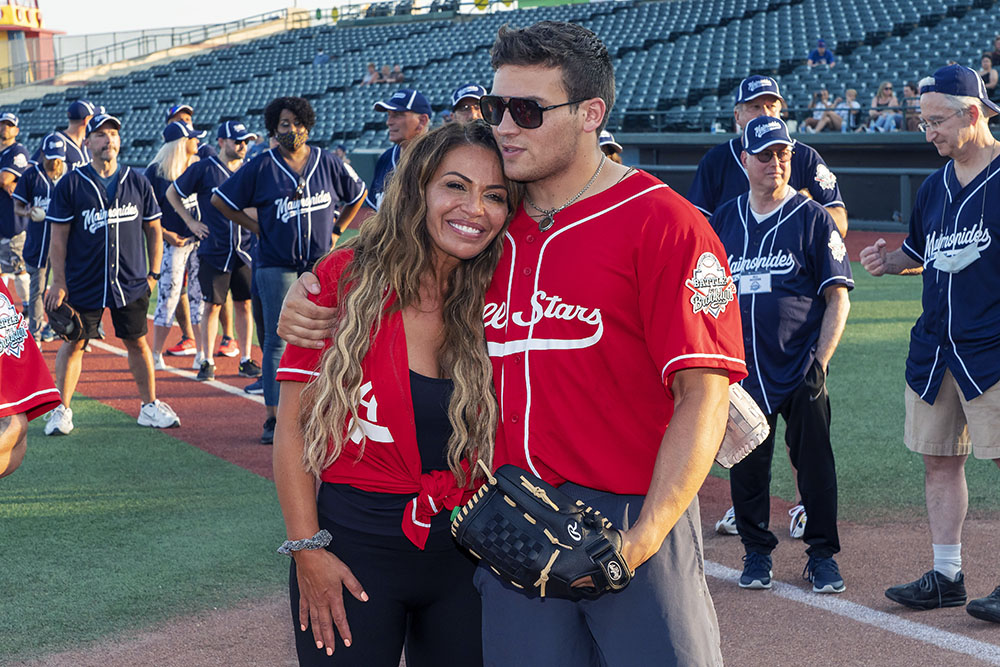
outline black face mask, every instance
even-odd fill
[[[284,133],[279,133],[275,135],[276,141],[287,150],[294,153],[306,143],[308,136],[308,130],[303,129],[298,131],[294,130]]]

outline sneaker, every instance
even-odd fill
[[[239,355],[240,351],[236,341],[228,336],[223,336],[214,356],[223,356],[231,358]]]
[[[175,345],[166,349],[165,354],[172,356],[190,356],[196,354],[197,348],[195,341],[192,338],[182,337],[182,339]]]
[[[207,360],[202,362],[202,363],[196,377],[197,381],[206,381],[215,379],[215,364]]]
[[[810,557],[803,571],[803,578],[813,583],[813,592],[820,593],[842,593],[846,588],[836,561],[831,557]]]
[[[771,589],[772,565],[772,559],[770,555],[757,552],[749,552],[743,557],[744,565],[743,572],[738,583],[740,588],[753,589]]]
[[[884,592],[887,598],[905,606],[917,609],[930,609],[959,606],[965,605],[967,597],[963,574],[959,572],[955,581],[949,581],[948,578],[932,569],[923,575],[920,579],[910,583],[889,588]]]
[[[260,439],[260,443],[266,445],[273,445],[274,434],[276,423],[276,417],[268,417],[263,426],[262,433]]]
[[[200,370],[202,364],[205,360],[204,356],[197,352],[193,360],[192,366],[192,370]]]
[[[58,336],[48,323],[43,328],[40,334],[41,340],[43,342],[51,342],[55,340]]]
[[[262,372],[260,366],[255,363],[252,359],[248,359],[248,360],[240,362],[239,366],[238,375],[242,377],[251,378],[257,378],[261,376]]]
[[[256,381],[244,387],[244,392],[253,395],[262,395],[264,392],[264,388],[262,379],[257,379]]]
[[[159,400],[155,400],[142,406],[137,421],[138,425],[164,429],[167,428],[179,427],[180,423],[179,419],[175,412],[165,403]]]
[[[969,614],[979,619],[996,623],[1000,623],[1000,585],[992,593],[983,598],[975,599],[969,602],[966,609]]]
[[[723,535],[737,535],[738,533],[735,521],[735,514],[734,507],[730,507],[726,512],[723,518],[715,523],[715,528],[716,532]]]
[[[160,371],[167,370],[168,367],[165,363],[161,354],[153,353],[153,366],[154,370]]]
[[[807,521],[807,515],[803,505],[798,504],[789,510],[789,515],[791,518],[789,529],[790,537],[794,539],[802,539]]]
[[[72,409],[60,403],[57,407],[52,410],[46,417],[47,422],[44,431],[45,435],[68,435],[74,428],[72,419],[73,413]]]

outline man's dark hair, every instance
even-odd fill
[[[264,114],[265,126],[270,136],[276,135],[280,116],[282,110],[289,109],[307,130],[311,130],[315,124],[315,113],[310,103],[307,99],[299,97],[280,97],[271,101],[265,109]]]
[[[548,21],[543,21],[522,29],[511,28],[506,24],[500,28],[491,51],[491,65],[495,71],[503,65],[560,67],[562,71],[562,82],[570,100],[579,100],[600,97],[606,104],[607,110],[598,132],[604,129],[615,100],[615,82],[613,66],[606,48],[596,34],[585,28],[571,23]]]

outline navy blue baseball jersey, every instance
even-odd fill
[[[924,401],[934,404],[946,367],[950,369],[965,398],[972,401],[1000,379],[1000,244],[992,244],[993,236],[1000,235],[1000,162],[999,157],[963,188],[957,180],[952,162],[928,177],[919,189],[911,216],[908,235],[901,247],[904,253],[923,265],[922,313],[912,329],[906,368],[906,382]]]
[[[28,220],[22,217],[15,215],[13,207],[13,200],[6,190],[0,188],[0,238],[10,238],[26,230]],[[0,173],[6,172],[11,173],[18,179],[29,166],[28,153],[24,146],[18,142],[14,142],[0,153]]]
[[[700,161],[687,197],[689,201],[707,216],[711,216],[720,205],[749,191],[749,181],[740,159],[742,149],[740,137],[736,137],[711,149]],[[798,142],[794,146],[789,184],[795,190],[807,189],[813,199],[825,207],[844,207],[836,177],[827,166],[820,155],[808,145]]]
[[[162,212],[161,224],[163,228],[177,234],[183,238],[193,237],[193,233],[187,226],[166,198],[166,193],[172,182],[159,175],[156,164],[151,164],[144,170],[144,175],[152,187],[156,201]],[[189,214],[196,219],[200,220],[199,202],[196,195],[190,195],[182,199],[182,203]]]
[[[228,272],[238,267],[237,260],[248,265],[252,263],[250,252],[253,235],[250,231],[229,220],[211,204],[212,191],[231,177],[233,173],[218,157],[213,156],[193,164],[179,177],[173,182],[173,187],[182,198],[196,197],[202,214],[201,221],[209,227],[209,236],[200,241],[197,253],[202,262],[207,262],[221,271]]]
[[[383,152],[378,159],[375,167],[371,186],[365,200],[366,205],[376,211],[378,210],[384,195],[385,182],[388,177],[395,169],[401,154],[401,147],[397,144]]]
[[[148,264],[143,223],[160,219],[161,213],[148,180],[140,173],[120,164],[115,176],[117,185],[114,199],[109,200],[107,192],[92,165],[87,165],[65,175],[56,185],[46,218],[53,224],[70,224],[65,267],[68,301],[77,309],[92,310],[107,307],[121,308],[147,293]]]
[[[39,207],[47,211],[53,191],[55,187],[45,170],[39,165],[32,165],[19,179],[12,197],[29,208]],[[50,230],[50,223],[46,220],[36,222],[28,219],[23,255],[25,262],[34,267],[39,268],[45,265],[48,254]]]
[[[91,162],[91,158],[88,147],[79,145],[71,138],[62,131],[57,130],[45,136],[40,143],[38,149],[31,155],[31,162],[35,164],[41,164],[42,158],[41,149],[45,144],[49,137],[56,136],[63,140],[65,144],[66,153],[65,164],[68,172]]]
[[[309,268],[330,249],[336,217],[335,212],[338,200],[350,206],[364,196],[365,185],[353,170],[330,152],[311,146],[311,152],[301,177],[289,168],[278,149],[268,150],[241,168],[215,191],[228,205],[238,210],[251,207],[257,208],[260,233],[259,267],[282,267],[301,271]]]
[[[205,143],[199,145],[197,153],[198,157],[203,160],[216,156],[218,154],[215,148],[211,144]]]
[[[826,304],[823,292],[827,287],[841,285],[853,290],[854,283],[846,247],[829,213],[819,204],[792,190],[781,206],[759,222],[750,209],[748,193],[723,204],[710,221],[725,246],[733,278],[738,287],[748,374],[742,385],[769,415],[776,412],[781,403],[801,382],[813,362]]]

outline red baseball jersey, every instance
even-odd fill
[[[511,463],[528,468],[550,483],[571,482],[614,493],[646,494],[661,440],[673,412],[672,379],[677,370],[695,367],[725,369],[733,383],[746,376],[739,306],[723,247],[703,216],[683,198],[649,174],[641,172],[558,213],[555,225],[545,233],[522,209],[506,233],[504,252],[486,298],[484,321],[502,419],[497,441],[496,465]]]
[[[31,420],[48,412],[59,404],[60,396],[42,356],[29,331],[26,319],[16,311],[11,297],[5,285],[0,280],[0,417],[23,413]]]

